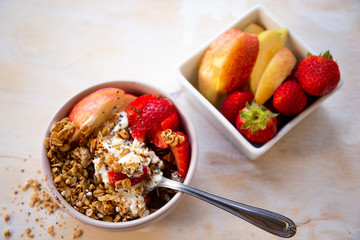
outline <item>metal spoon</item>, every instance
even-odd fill
[[[241,203],[217,196],[209,193],[184,184],[163,177],[161,182],[158,185],[158,187],[163,187],[172,189],[180,191],[191,195],[205,201],[239,217],[256,226],[268,232],[283,238],[289,238],[295,235],[296,231],[296,227],[293,221],[286,217],[277,213],[263,209]]]

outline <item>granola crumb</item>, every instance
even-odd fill
[[[25,231],[26,234],[28,238],[34,238],[34,234],[31,233],[31,229],[29,228],[28,227]]]
[[[9,238],[11,235],[10,231],[8,229],[4,231],[4,237]]]
[[[10,218],[8,214],[6,213],[4,216],[4,220],[5,222],[9,221]]]
[[[51,224],[51,226],[47,228],[47,232],[52,236],[56,235],[54,233],[54,228]]]
[[[72,235],[72,239],[74,239],[80,237],[83,233],[84,232],[80,229],[74,229],[74,231]]]

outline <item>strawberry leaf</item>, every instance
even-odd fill
[[[258,131],[260,127],[263,131],[266,127],[266,121],[268,118],[272,118],[278,116],[278,114],[268,111],[266,107],[262,105],[260,106],[257,104],[255,100],[251,103],[251,107],[248,103],[246,107],[247,111],[241,110],[240,113],[240,117],[245,121],[241,127],[241,129],[247,129],[251,127],[251,131],[254,133]]]
[[[333,59],[332,55],[331,55],[329,50],[324,53],[319,55],[327,58]]]
[[[252,124],[253,123],[249,120],[247,120],[241,127],[241,129],[248,129]]]

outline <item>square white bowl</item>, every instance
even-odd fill
[[[325,100],[337,91],[344,84],[341,79],[336,88],[329,94],[319,97],[298,115],[285,124],[271,140],[264,144],[257,146],[252,144],[241,135],[237,130],[221,113],[218,108],[212,105],[197,89],[198,83],[198,75],[199,65],[204,53],[211,43],[220,35],[229,29],[235,28],[240,30],[245,28],[249,23],[256,23],[261,25],[267,29],[274,29],[288,27],[278,20],[268,9],[261,5],[256,5],[243,14],[240,18],[236,20],[227,27],[219,32],[201,47],[191,56],[180,64],[176,72],[176,76],[185,90],[186,95],[202,114],[208,118],[218,130],[222,133],[248,158],[252,160],[256,159],[267,151],[298,123],[313,111]],[[306,57],[308,52],[315,54],[317,53],[301,40],[290,28],[286,45],[294,54],[297,58],[298,62]]]

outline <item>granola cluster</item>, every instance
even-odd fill
[[[170,178],[176,171],[173,156],[169,149],[159,149],[152,145],[146,147],[142,144],[132,139],[128,131],[126,113],[115,114],[111,119],[104,123],[102,128],[88,137],[80,139],[77,143],[72,142],[71,138],[76,131],[74,124],[67,118],[57,122],[51,130],[50,137],[45,139],[45,145],[48,151],[47,155],[50,162],[53,180],[54,184],[65,200],[69,203],[78,211],[92,218],[110,222],[127,221],[145,216],[159,208],[172,198],[175,192],[171,190],[156,188],[152,191],[163,175]],[[115,182],[115,186],[109,185],[108,171],[115,171],[129,177]],[[144,168],[147,172],[145,180],[135,184],[131,183],[131,177],[138,177],[144,175]]]

